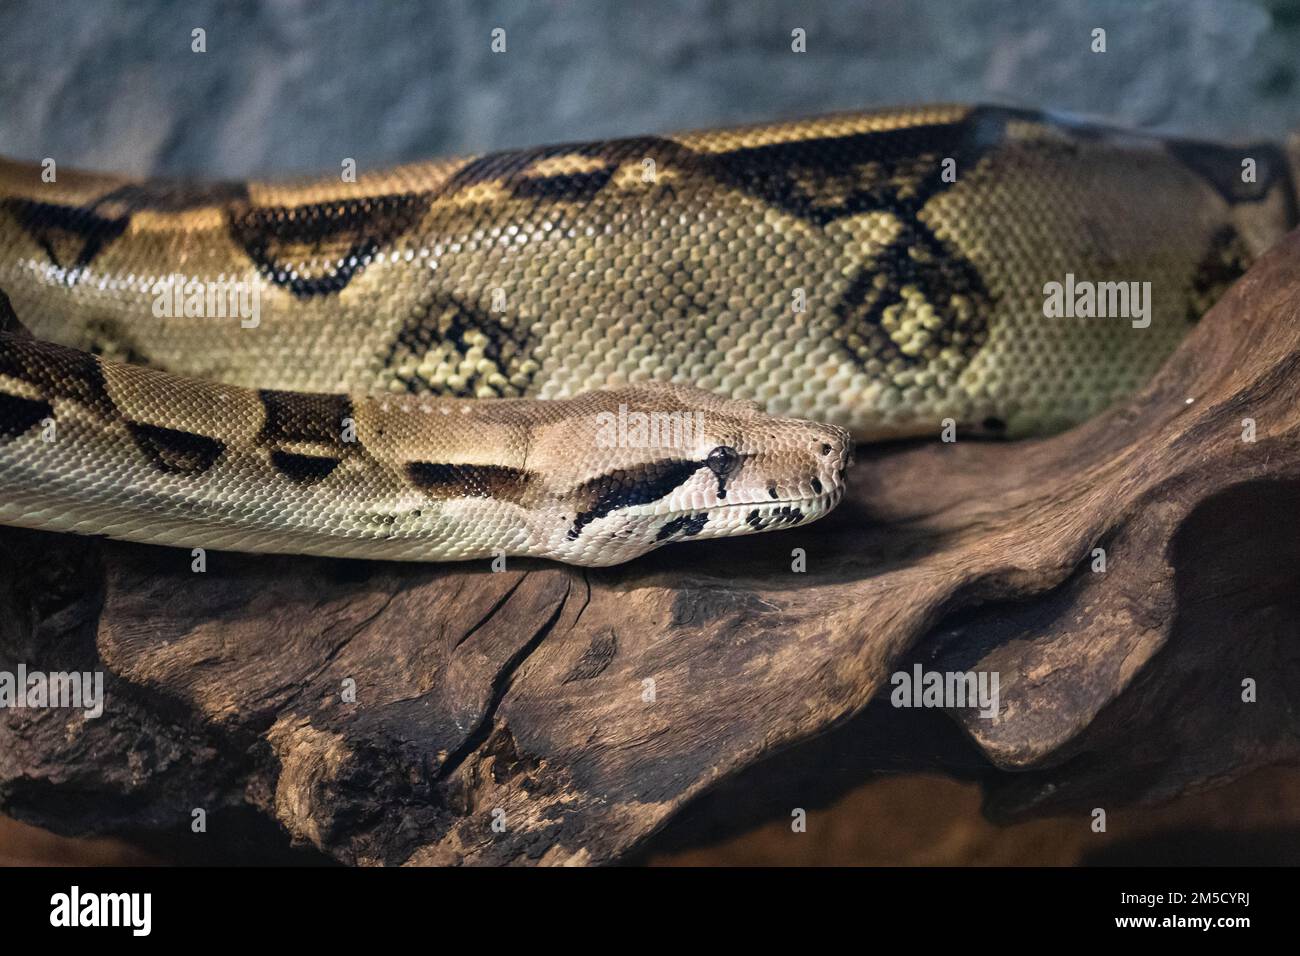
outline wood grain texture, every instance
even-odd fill
[[[847,786],[878,770],[928,767],[980,778],[997,819],[1161,800],[1298,757],[1300,588],[1300,239],[1293,235],[1258,264],[1200,324],[1145,392],[1069,433],[1034,442],[889,445],[860,450],[848,501],[826,521],[777,535],[674,546],[620,568],[587,570],[519,561],[504,571],[210,553],[206,574],[192,574],[188,552],[7,530],[0,534],[0,668],[105,669],[109,705],[97,721],[59,710],[0,711],[0,802],[8,814],[65,833],[162,833],[197,859],[217,854],[218,826],[190,834],[191,809],[200,807],[251,844],[293,840],[346,863],[604,863],[630,859],[662,842],[707,836],[820,799],[819,788]],[[937,670],[993,668],[1002,678],[1000,719],[889,708],[888,675],[915,662]],[[1257,681],[1258,703],[1241,702],[1243,679]],[[806,549],[807,573],[790,570],[794,548]],[[1093,548],[1106,548],[1107,571],[1091,571]],[[1242,441],[1244,418],[1256,421],[1257,440]],[[341,699],[347,680],[356,681],[356,703]],[[492,830],[495,809],[504,810],[505,832]]]

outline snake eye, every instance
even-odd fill
[[[735,449],[729,446],[718,446],[709,453],[706,460],[707,466],[717,475],[722,476],[734,471],[741,461],[741,456]]]

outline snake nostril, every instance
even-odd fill
[[[827,443],[822,443],[821,448],[821,453],[824,457],[830,455],[833,449],[831,445]]]

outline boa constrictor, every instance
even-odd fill
[[[1236,148],[1124,133],[1014,109],[935,106],[726,130],[528,149],[297,183],[195,183],[77,174],[47,164],[0,163],[0,285],[13,304],[0,337],[0,522],[176,545],[432,561],[521,553],[585,564],[614,564],[669,541],[783,527],[820,517],[840,500],[853,436],[860,440],[937,433],[947,419],[967,434],[1028,435],[1080,421],[1142,383],[1216,297],[1296,220],[1292,173],[1286,151],[1267,144]],[[1044,308],[1050,282],[1144,291],[1142,320]]]

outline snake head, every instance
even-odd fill
[[[817,520],[837,505],[843,496],[853,446],[847,432],[835,426],[771,416],[752,403],[725,399],[697,388],[675,385],[652,385],[589,393],[565,402],[565,428],[540,427],[530,459],[548,462],[547,510],[556,517],[547,534],[551,556],[571,563],[596,566],[619,563],[674,541],[734,536],[787,528]]]

